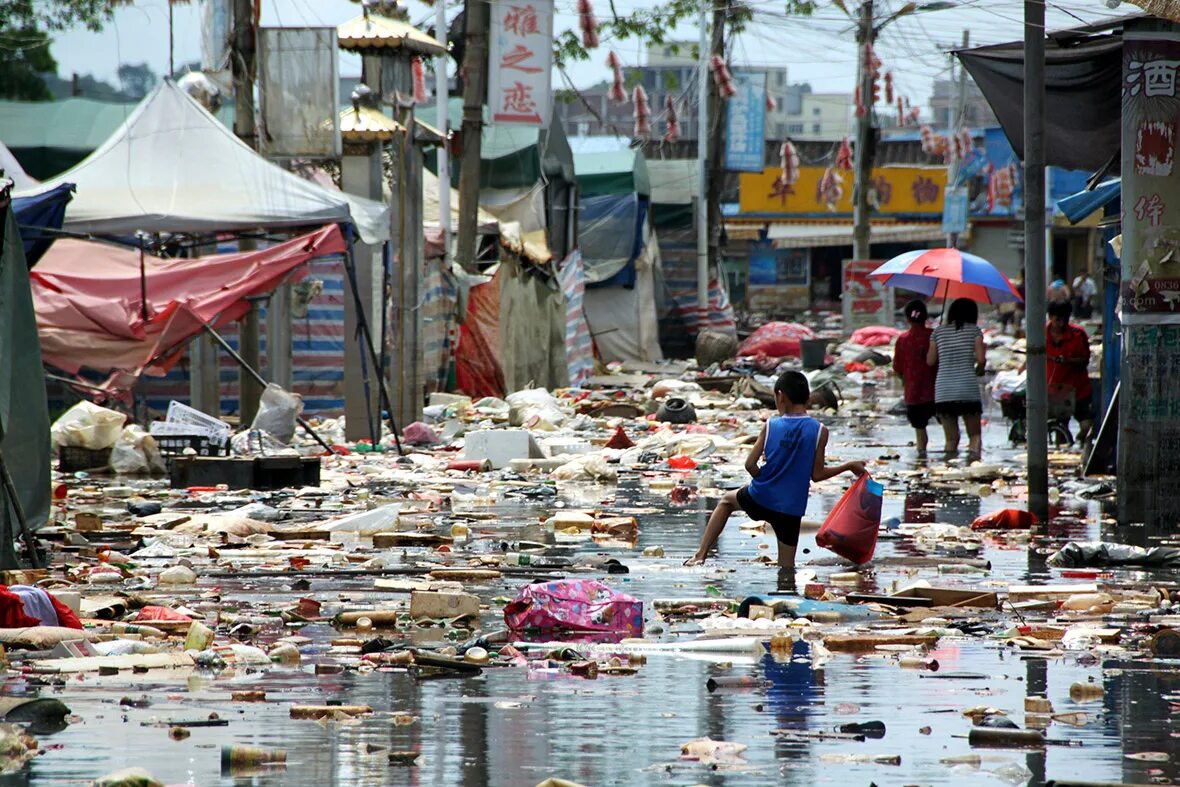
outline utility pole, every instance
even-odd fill
[[[953,111],[952,104],[948,104],[948,139],[953,138],[961,122],[965,125],[967,93],[967,73],[965,67],[960,63],[958,67],[958,78]],[[954,157],[948,169],[948,187],[951,193],[955,193],[957,189],[956,183],[962,163],[960,157]],[[958,232],[948,232],[945,246],[956,249],[958,241]],[[965,50],[969,47],[970,35],[969,30],[963,30],[961,49]],[[953,69],[955,58],[952,53],[951,58]]]
[[[1045,0],[1024,0],[1024,172],[1023,195],[1024,203],[1027,376],[1027,458],[1029,510],[1039,518],[1042,528],[1048,521],[1048,442],[1045,331],[1046,274],[1045,267],[1045,163],[1044,132]]]
[[[233,0],[233,28],[231,58],[235,102],[234,133],[248,146],[256,148],[254,87],[256,74],[256,37],[254,0]],[[240,321],[239,336],[239,353],[251,368],[260,369],[260,332],[258,302],[251,300],[249,310]],[[239,370],[239,415],[243,426],[250,424],[257,412],[262,389],[255,377]],[[256,249],[254,240],[239,240],[239,250],[246,251]]]
[[[475,271],[476,234],[480,184],[481,154],[481,137],[483,125],[483,106],[487,97],[487,59],[490,23],[490,0],[465,0],[465,55],[463,68],[464,86],[464,107],[461,131],[461,146],[459,194],[460,206],[456,260],[467,271]]]
[[[437,149],[437,173],[439,184],[439,219],[444,252],[444,257],[450,252],[451,246],[450,172],[448,127],[449,123],[449,93],[447,73],[448,55],[444,53],[435,59],[436,95],[436,124],[443,137],[443,142]],[[443,47],[447,46],[446,2],[435,2],[436,20],[435,24],[436,38]]]
[[[697,282],[699,325],[703,326],[708,314],[709,214],[706,196],[708,172],[707,155],[709,128],[707,115],[709,88],[708,54],[709,48],[707,3],[702,0],[699,15],[697,123],[697,150],[698,190],[696,209],[697,239]]]
[[[873,76],[866,60],[866,49],[874,44],[876,32],[874,25],[873,0],[864,0],[860,9],[860,18],[857,38],[858,82],[861,104],[864,109],[863,114],[857,118],[855,152],[855,167],[853,227],[853,258],[857,260],[867,260],[871,258],[870,245],[870,210],[868,198],[875,148],[874,140],[872,90]]]
[[[705,148],[707,156],[707,178],[704,190],[706,206],[707,246],[707,261],[720,275],[721,255],[719,246],[721,217],[720,205],[721,193],[724,182],[724,172],[722,158],[722,120],[724,115],[723,102],[720,89],[714,78],[706,81],[708,92],[706,108],[709,131]],[[712,0],[713,10],[711,37],[711,55],[725,59],[725,24],[732,0]],[[705,284],[706,295],[705,310],[702,314],[698,332],[698,338],[708,322],[708,280]]]

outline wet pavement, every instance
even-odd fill
[[[796,639],[791,656],[651,654],[635,674],[586,680],[559,670],[489,667],[480,676],[424,680],[401,671],[315,675],[311,666],[340,633],[320,623],[299,632],[313,641],[297,669],[68,676],[64,686],[41,688],[41,696],[61,697],[74,712],[67,729],[39,737],[47,751],[6,783],[81,784],[118,768],[140,765],[167,784],[391,784],[533,785],[553,775],[582,784],[879,784],[1042,783],[1048,779],[1170,784],[1180,777],[1176,762],[1127,759],[1128,754],[1175,751],[1180,665],[1159,660],[1136,662],[1075,651],[1046,658],[981,637],[943,637],[927,656],[940,662],[939,672],[900,668],[889,654],[833,654],[815,659],[810,644]],[[744,531],[740,513],[721,537],[720,558],[692,570],[679,565],[694,549],[713,501],[703,496],[682,505],[670,504],[666,487],[649,488],[654,473],[624,473],[616,485],[563,485],[559,502],[638,516],[640,527],[637,548],[612,550],[632,571],[606,578],[608,585],[647,601],[648,636],[698,631],[694,621],[651,624],[653,598],[746,597],[773,590],[776,571],[753,560],[773,552],[773,535]],[[933,493],[921,475],[907,482],[897,472],[925,469],[906,442],[911,433],[897,417],[886,417],[867,426],[859,419],[827,419],[833,431],[831,458],[876,460],[886,484],[883,518],[967,525],[977,516],[1013,504],[1000,495]],[[981,555],[993,564],[988,575],[940,575],[937,569],[891,565],[889,558],[920,554],[911,540],[880,540],[875,568],[862,570],[859,590],[871,592],[919,578],[944,587],[991,580],[1039,584],[1057,579],[1019,535],[986,538]],[[960,712],[973,705],[995,706],[1022,724],[1025,695],[1047,695],[1057,713],[1084,713],[1046,730],[1054,745],[1035,751],[972,749],[965,738],[973,723]],[[198,592],[219,586],[224,598],[273,603],[340,593],[348,600],[370,602],[398,597],[372,590],[371,580],[314,579],[307,589],[247,577],[198,581]],[[497,518],[473,527],[475,539],[536,538],[536,521],[552,513],[554,502],[501,501],[488,508]],[[1049,530],[1052,539],[1098,539],[1102,514],[1098,504],[1074,498]],[[286,769],[237,772],[221,768],[220,748],[232,744],[286,749]],[[680,759],[680,745],[702,736],[748,745],[739,763],[711,766]],[[332,703],[372,705],[374,715],[345,721],[290,720],[289,705]],[[860,742],[775,734],[781,729],[815,735],[870,719],[885,722],[885,736]],[[848,568],[814,545],[814,532],[803,533],[799,569],[813,569],[820,580]],[[985,427],[986,461],[1009,465],[1020,455],[1005,444],[1005,425],[998,421]],[[813,494],[806,519],[822,520],[848,481],[840,478]],[[189,738],[173,742],[163,721],[206,719],[212,712],[229,723],[222,727],[193,727]],[[513,595],[526,579],[466,586],[484,600]],[[750,689],[707,691],[707,679],[738,674],[758,679]],[[1089,681],[1103,685],[1102,700],[1075,704],[1069,697],[1070,684]],[[265,689],[266,703],[232,702],[230,691]],[[480,616],[485,631],[501,627],[500,607],[495,603]],[[389,751],[420,751],[415,766],[390,764]],[[5,685],[5,694],[36,691],[17,678]],[[148,707],[120,707],[120,698],[149,697]],[[710,476],[686,473],[683,480],[709,488]],[[640,558],[641,549],[663,547],[664,558]],[[1116,579],[1145,578],[1144,574],[1115,570]],[[469,488],[478,498],[488,491],[475,479]],[[602,552],[589,542],[578,549]]]

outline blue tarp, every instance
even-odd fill
[[[30,270],[48,249],[58,235],[51,230],[60,230],[63,224],[67,204],[72,198],[74,184],[66,183],[56,187],[49,191],[31,196],[13,198],[12,205],[23,243],[27,264]]]
[[[1119,198],[1121,194],[1121,179],[1114,179],[1102,183],[1092,190],[1083,190],[1061,199],[1057,200],[1057,206],[1071,223],[1077,223],[1095,211],[1103,208],[1112,201]]]
[[[634,287],[636,279],[635,263],[643,247],[643,228],[650,201],[634,193],[623,195],[607,195],[596,197],[585,197],[581,200],[579,242],[586,268],[588,287]]]

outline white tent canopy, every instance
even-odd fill
[[[19,196],[41,193],[64,183],[76,183],[77,191],[67,210],[64,229],[72,232],[127,235],[137,232],[206,232],[288,227],[339,222],[353,222],[363,242],[377,245],[390,237],[390,211],[387,205],[335,193],[301,178],[262,158],[170,80],[164,80],[148,95],[104,144],[72,169]]]
[[[7,147],[0,140],[0,170],[3,170],[4,177],[12,180],[16,190],[31,189],[36,187],[38,182],[24,171],[19,162]]]

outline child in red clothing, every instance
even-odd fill
[[[904,398],[908,420],[915,430],[918,457],[926,457],[928,438],[926,428],[931,418],[935,417],[935,391],[936,369],[928,364],[926,357],[931,340],[932,330],[927,327],[928,311],[924,301],[915,299],[906,304],[905,313],[911,327],[897,339],[894,352],[893,369],[902,379],[904,387]]]

